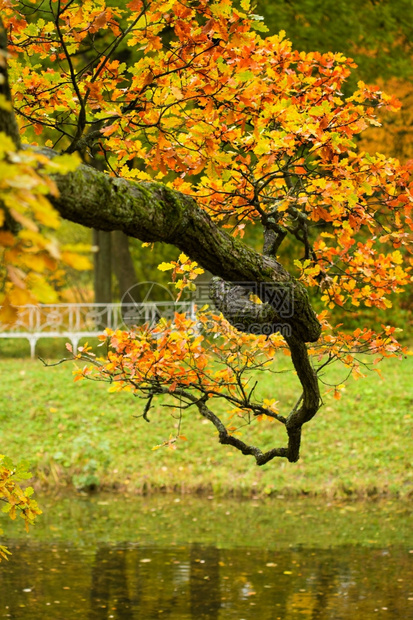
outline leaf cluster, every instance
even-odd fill
[[[38,506],[37,502],[31,497],[33,493],[33,487],[27,487],[24,491],[18,483],[31,477],[31,473],[28,470],[29,465],[25,460],[15,464],[6,456],[0,454],[0,500],[6,504],[2,507],[2,512],[8,514],[13,521],[19,515],[24,520],[26,529],[28,532],[29,526],[33,524],[36,517],[42,513]],[[5,546],[0,545],[0,559],[8,559],[9,552]],[[2,533],[0,528],[0,534]]]

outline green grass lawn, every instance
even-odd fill
[[[290,464],[283,459],[275,460],[263,467],[256,467],[253,457],[245,457],[232,448],[218,443],[214,427],[192,408],[184,412],[181,432],[188,440],[178,442],[176,451],[164,447],[153,452],[152,448],[176,432],[177,420],[171,416],[171,409],[159,407],[151,411],[151,423],[134,417],[142,412],[142,401],[127,393],[109,394],[106,385],[87,381],[72,383],[72,363],[45,369],[39,361],[2,358],[0,362],[2,377],[0,388],[0,428],[1,450],[13,459],[28,459],[39,486],[117,489],[140,493],[160,491],[191,492],[253,496],[310,494],[330,497],[387,495],[406,497],[413,492],[413,412],[413,359],[387,360],[382,366],[384,381],[373,371],[364,379],[348,383],[339,402],[329,393],[324,396],[324,405],[313,421],[304,427],[301,458],[297,464]],[[262,395],[280,400],[282,413],[294,403],[299,394],[294,373],[273,374],[262,373]],[[240,436],[253,441],[263,449],[285,445],[283,426],[273,422],[256,422]],[[327,380],[338,380],[346,374],[337,368]],[[288,358],[279,362],[279,370],[288,367]]]

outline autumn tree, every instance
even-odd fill
[[[149,421],[152,407],[159,399],[183,409],[195,409],[215,426],[220,441],[252,456],[260,466],[277,457],[298,461],[302,427],[313,418],[322,404],[319,381],[326,366],[338,361],[357,378],[362,372],[360,354],[373,353],[374,359],[402,354],[392,326],[361,326],[350,334],[341,326],[334,326],[334,308],[391,307],[391,298],[412,280],[404,259],[410,243],[412,199],[411,165],[377,154],[373,156],[357,150],[355,138],[371,125],[378,125],[378,109],[393,110],[399,106],[397,99],[361,82],[350,97],[341,92],[355,64],[340,53],[297,52],[283,32],[271,37],[248,1],[133,0],[127,4],[94,0],[55,0],[25,3],[9,1],[0,3],[9,42],[9,77],[22,141],[33,144],[28,152],[42,158],[37,169],[58,191],[50,191],[49,199],[60,216],[101,231],[120,231],[147,244],[170,243],[180,251],[176,260],[159,265],[170,272],[179,291],[194,288],[194,278],[204,268],[214,274],[209,294],[214,306],[200,308],[196,321],[178,313],[173,320],[113,333],[107,330],[102,339],[109,344],[107,359],[97,358],[86,348],[73,356],[88,362],[75,376],[110,382],[109,390],[126,390],[145,400],[142,416]],[[258,371],[269,370],[276,352],[289,354],[302,388],[290,412],[279,412],[276,393],[281,379],[274,380],[274,398],[262,399],[255,381]],[[282,425],[287,433],[286,446],[265,451],[237,435],[237,426],[257,420],[272,420]],[[56,173],[44,167],[60,152],[79,155],[84,162],[75,169]],[[244,231],[252,227],[262,232],[262,251],[243,242]],[[281,264],[280,248],[289,242],[294,250],[294,260]],[[17,142],[10,110],[0,110],[10,120],[0,125]],[[91,158],[100,158],[105,172],[90,166]],[[9,224],[7,234],[18,235]],[[225,414],[218,401],[227,405]]]

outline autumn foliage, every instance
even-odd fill
[[[217,428],[220,440],[256,457],[260,465],[279,455],[297,461],[298,449],[271,449],[264,454],[236,437],[233,421],[224,424],[211,410],[211,399],[225,399],[233,415],[249,420],[271,418],[285,425],[292,443],[296,442],[302,424],[312,418],[321,403],[316,377],[330,362],[341,361],[356,378],[362,374],[360,353],[374,353],[376,357],[400,355],[403,350],[395,338],[396,327],[383,325],[377,332],[366,325],[350,333],[333,322],[335,306],[353,311],[361,307],[391,309],[393,296],[412,282],[409,258],[413,202],[412,163],[362,151],[356,145],[366,128],[379,126],[378,111],[397,111],[399,102],[376,87],[359,82],[357,91],[347,98],[340,92],[355,63],[340,53],[296,52],[284,32],[266,38],[264,25],[248,0],[191,1],[161,0],[106,4],[103,0],[49,1],[40,12],[12,0],[0,4],[10,43],[9,75],[23,140],[78,153],[86,164],[104,166],[110,175],[138,182],[158,182],[177,192],[190,195],[213,222],[239,238],[254,225],[264,232],[265,254],[278,259],[285,239],[290,239],[295,258],[286,258],[289,281],[304,284],[315,304],[322,331],[319,340],[309,345],[276,333],[257,336],[235,329],[221,315],[205,308],[195,321],[178,314],[172,322],[128,332],[105,332],[103,339],[110,345],[107,359],[97,359],[85,348],[73,357],[89,362],[76,375],[110,382],[110,390],[127,390],[145,399],[144,416],[148,418],[153,398],[166,395],[186,408],[193,406]],[[293,410],[285,416],[278,412],[275,398],[264,404],[251,382],[251,372],[268,367],[278,349],[291,354],[304,390]],[[190,288],[200,268],[188,255],[174,262],[161,264],[160,269],[171,270],[179,289]],[[18,288],[16,272],[9,270],[9,278]],[[39,217],[37,208],[24,217]],[[258,306],[266,300],[249,299]]]
[[[0,134],[0,223],[3,228],[0,232],[0,249],[2,256],[2,276],[5,281],[3,289],[0,315],[1,323],[12,324],[16,317],[17,307],[29,304],[57,302],[58,298],[56,288],[61,282],[64,265],[71,265],[80,268],[89,266],[88,259],[77,254],[72,249],[61,247],[51,233],[59,226],[60,220],[46,196],[57,194],[57,189],[49,174],[53,172],[65,173],[78,165],[78,159],[66,156],[51,161],[44,155],[27,150],[16,153],[16,148],[11,139],[4,134]]]
[[[35,518],[43,512],[39,508],[36,501],[31,497],[33,493],[33,487],[27,487],[24,491],[19,484],[23,480],[30,478],[31,474],[28,470],[28,463],[24,461],[16,464],[3,455],[0,455],[0,500],[5,503],[2,512],[7,513],[13,521],[18,515],[24,520],[26,529],[28,531],[29,525],[33,524]],[[7,558],[10,553],[5,546],[0,545],[0,561]],[[0,535],[2,530],[0,528]]]

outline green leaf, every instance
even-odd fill
[[[254,73],[251,71],[249,70],[238,73],[236,76],[239,81],[244,82],[254,79]]]
[[[81,163],[80,157],[76,154],[64,154],[54,158],[52,164],[53,164],[59,167],[59,172],[64,174],[75,171]]]

